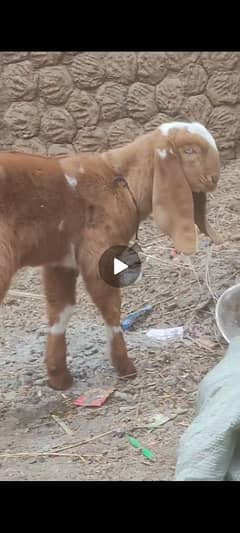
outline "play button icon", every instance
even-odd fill
[[[113,246],[105,251],[101,257],[99,263],[99,273],[104,281],[113,287],[120,288],[126,287],[134,283],[138,278],[141,272],[141,262],[138,255],[133,247],[117,246]]]
[[[128,265],[125,263],[116,258],[114,258],[114,275],[116,275],[125,270],[128,268]]]

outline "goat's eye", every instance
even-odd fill
[[[194,151],[192,147],[187,147],[189,148],[185,148],[184,151],[185,154],[193,154],[194,152]]]

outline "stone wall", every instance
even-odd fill
[[[240,52],[167,52],[125,52],[121,53],[103,52],[96,53],[78,52],[0,52],[0,122],[1,128],[0,149],[23,150],[47,154],[62,154],[82,150],[100,150],[121,145],[135,138],[138,134],[152,130],[162,122],[177,119],[193,119],[201,121],[214,134],[224,159],[240,158]]]

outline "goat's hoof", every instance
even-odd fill
[[[65,372],[58,375],[53,376],[49,375],[49,379],[48,382],[49,386],[55,390],[64,390],[68,389],[72,386],[73,382],[73,379],[70,373],[71,372],[66,371]]]
[[[120,368],[118,372],[121,379],[122,378],[135,378],[137,373],[136,367],[135,366],[131,360],[129,360],[126,365]]]

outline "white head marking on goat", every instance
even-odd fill
[[[184,129],[188,131],[189,133],[198,135],[205,139],[207,142],[217,150],[216,142],[211,134],[201,123],[195,122],[185,122],[175,121],[177,122],[172,121],[174,122],[165,123],[160,126],[159,125],[159,129],[163,135],[168,135],[171,129]]]

